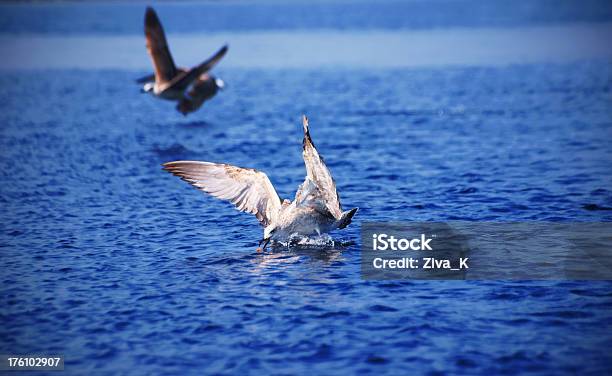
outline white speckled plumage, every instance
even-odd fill
[[[193,186],[218,198],[230,201],[238,210],[254,214],[264,227],[263,240],[286,240],[292,233],[307,236],[326,233],[337,228],[341,229],[349,225],[357,209],[342,211],[340,200],[333,177],[314,145],[310,135],[307,116],[303,116],[304,137],[303,142],[303,156],[307,173],[305,180],[299,187],[293,201],[286,200],[281,201],[272,184],[265,173],[252,169],[217,163],[193,161],[177,161],[164,163],[164,169],[179,177]]]

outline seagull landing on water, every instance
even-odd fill
[[[145,31],[147,50],[152,60],[155,73],[138,79],[137,83],[143,83],[142,92],[150,93],[159,98],[169,100],[178,101],[176,109],[184,115],[197,110],[207,100],[215,96],[217,92],[225,86],[222,80],[206,73],[219,62],[229,49],[226,44],[210,58],[198,65],[190,69],[176,67],[168,46],[163,28],[155,11],[151,7],[147,7],[145,15]],[[190,91],[186,90],[191,86]]]
[[[238,167],[226,164],[192,161],[177,161],[164,163],[164,169],[179,177],[193,186],[218,198],[230,201],[238,210],[254,214],[264,227],[264,236],[258,245],[264,244],[264,249],[270,240],[284,241],[294,234],[307,236],[323,234],[338,228],[342,229],[349,225],[358,207],[343,212],[334,179],[315,147],[310,136],[307,117],[303,116],[304,137],[303,142],[303,154],[307,175],[304,182],[299,186],[293,201],[280,199],[266,174],[254,169]]]

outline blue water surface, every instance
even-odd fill
[[[381,29],[424,29],[458,27],[508,26],[513,27],[537,24],[542,25],[553,25],[566,22],[608,22],[612,20],[612,6],[608,0],[535,0],[520,2],[509,0],[484,1],[480,0],[332,0],[292,1],[270,0],[250,1],[242,0],[218,1],[211,0],[202,2],[188,1],[168,1],[46,2],[32,4],[31,2],[0,4],[0,33],[21,34],[39,33],[50,34],[142,34],[143,7],[151,4],[162,14],[164,23],[171,24],[174,32],[191,33],[203,31],[212,31],[295,30],[331,29],[338,30]]]
[[[359,229],[363,221],[409,220],[414,221],[612,221],[612,101],[612,63],[586,61],[569,64],[540,64],[499,67],[468,67],[379,70],[353,69],[216,69],[229,86],[200,111],[184,118],[171,104],[141,94],[132,80],[142,72],[95,70],[3,71],[0,75],[0,255],[0,353],[57,353],[66,356],[66,374],[331,374],[336,372],[391,374],[607,374],[612,370],[612,282],[572,281],[364,281],[360,276]],[[274,249],[264,254],[254,251],[263,231],[254,218],[198,191],[160,169],[163,162],[180,159],[225,162],[266,171],[281,197],[291,199],[305,174],[301,153],[301,113],[310,116],[312,137],[335,177],[344,206],[361,208],[350,227],[333,235],[339,245],[322,249]]]

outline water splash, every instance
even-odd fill
[[[295,233],[293,233],[288,237],[287,241],[283,242],[279,242],[275,243],[288,248],[300,247],[317,248],[327,248],[331,247],[333,248],[336,244],[333,238],[328,234],[324,234],[313,236],[307,236]]]

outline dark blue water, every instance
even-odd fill
[[[2,248],[2,351],[65,353],[67,369],[80,374],[83,370],[178,373],[268,371],[304,372],[310,368],[326,374],[331,369],[432,372],[438,370],[484,373],[518,370],[579,372],[609,370],[612,293],[608,282],[366,282],[360,279],[358,244],[320,251],[296,250],[259,254],[254,251],[262,232],[255,219],[197,191],[159,169],[162,162],[178,159],[224,161],[267,171],[281,196],[290,198],[305,174],[301,154],[300,113],[310,114],[313,136],[336,178],[345,205],[362,208],[352,225],[335,238],[356,241],[362,220],[522,220],[611,221],[612,212],[592,209],[612,206],[610,91],[612,64],[579,64],[563,66],[382,71],[219,71],[232,86],[192,117],[183,118],[168,104],[139,94],[130,80],[134,73],[84,71],[9,73],[2,74],[1,154]]]
[[[83,33],[118,34],[142,34],[143,7],[153,4],[162,16],[163,22],[172,25],[173,32],[188,32],[232,30],[230,31],[317,29],[353,30],[364,29],[422,29],[458,27],[508,26],[513,27],[536,24],[547,25],[568,22],[608,22],[612,20],[612,6],[608,0],[535,0],[520,2],[509,0],[486,1],[474,0],[383,0],[379,1],[347,0],[282,1],[278,0],[249,1],[234,0],[225,2],[213,1],[197,3],[192,1],[132,2],[56,2],[37,4],[0,4],[0,32],[16,34],[26,33],[76,34]]]
[[[526,66],[383,70],[329,69],[259,70],[217,69],[229,87],[197,113],[184,119],[171,104],[139,94],[132,80],[142,72],[84,70],[10,71],[0,72],[0,257],[0,353],[57,353],[65,355],[67,374],[111,374],[294,373],[327,374],[342,370],[353,373],[438,374],[442,372],[473,374],[606,374],[612,369],[612,282],[365,281],[360,278],[359,229],[363,221],[409,220],[546,221],[612,221],[612,182],[612,63],[600,61]],[[305,173],[301,156],[301,113],[309,114],[313,139],[334,174],[344,206],[361,208],[350,227],[332,235],[342,245],[325,249],[277,249],[261,255],[254,251],[262,232],[255,218],[201,193],[161,170],[161,163],[181,158],[225,162],[266,171],[281,197],[292,198]]]

